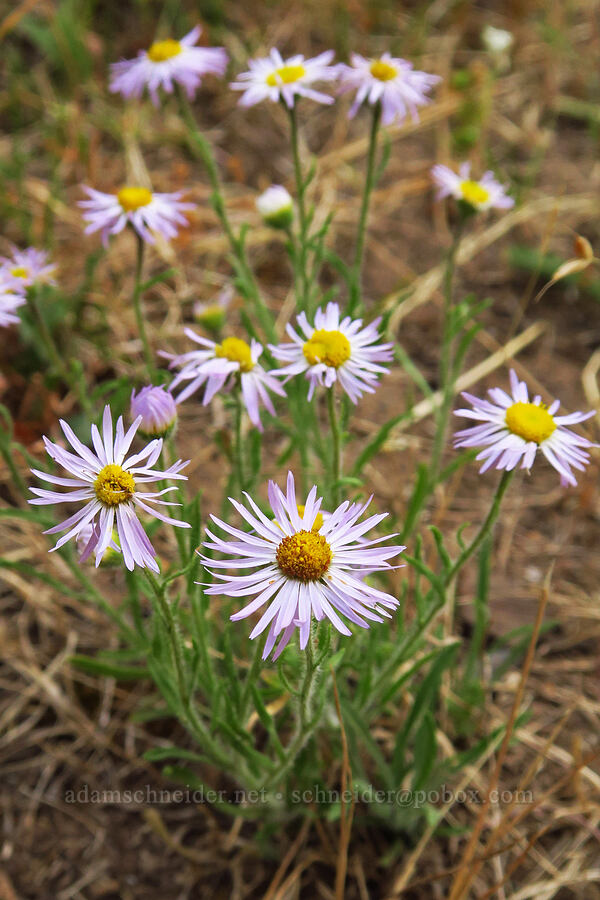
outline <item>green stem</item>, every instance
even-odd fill
[[[335,392],[334,385],[327,390],[327,399],[329,418],[332,437],[332,484],[331,486],[332,502],[335,508],[339,503],[340,486],[339,482],[342,474],[342,436],[339,419],[337,414]]]
[[[180,560],[183,567],[189,562],[185,535],[184,530],[173,524],[173,529],[177,543],[179,552]],[[168,466],[170,467],[177,461],[177,454],[174,442],[174,437],[171,432],[164,441],[164,448]],[[175,483],[177,499],[181,506],[181,512],[183,517],[185,510],[185,498],[184,487],[180,481],[176,479]]]
[[[272,316],[262,296],[247,258],[242,234],[235,233],[228,216],[218,169],[210,143],[198,128],[191,105],[184,91],[177,87],[180,110],[186,125],[191,149],[204,165],[212,188],[211,203],[224,231],[236,262],[237,272],[240,282],[239,286],[244,295],[253,302],[263,329],[271,341],[277,339]]]
[[[370,201],[375,181],[375,166],[378,136],[381,119],[381,103],[377,102],[373,109],[369,142],[366,173],[359,220],[355,253],[352,270],[350,297],[348,312],[352,315],[360,306],[362,294],[362,267]]]
[[[435,488],[439,474],[454,393],[455,378],[453,357],[454,349],[454,337],[452,333],[453,315],[453,304],[452,300],[454,275],[457,255],[463,232],[464,221],[461,219],[458,224],[448,253],[444,275],[444,312],[442,345],[440,365],[440,387],[442,394],[442,401],[436,417],[436,428],[433,451],[429,471],[429,493]]]
[[[504,470],[495,493],[491,507],[485,520],[470,545],[464,549],[456,561],[445,575],[444,581],[447,588],[450,585],[465,564],[478,549],[486,538],[490,533],[498,517],[502,501],[514,474],[514,470],[508,471]]]
[[[240,494],[246,489],[243,431],[243,413],[244,409],[240,384],[235,389],[235,401],[236,405],[235,412],[235,435],[234,458],[236,479],[238,483]]]
[[[74,373],[70,371],[57,347],[47,322],[39,299],[38,286],[34,284],[28,292],[28,299],[38,324],[41,337],[48,357],[53,366],[66,385],[74,389],[82,408],[88,412],[91,408],[91,404],[87,387],[82,381],[80,376],[74,377]]]
[[[153,359],[146,330],[141,294],[143,261],[144,257],[145,243],[142,237],[136,231],[136,261],[134,287],[132,299],[135,313],[138,331],[142,344],[144,358],[150,381],[152,382],[154,371]]]
[[[316,728],[319,721],[319,715],[311,717],[312,707],[312,699],[316,682],[315,674],[318,674],[319,668],[315,661],[312,631],[305,652],[305,670],[302,685],[298,697],[296,720],[296,724],[293,736],[285,751],[285,758],[269,779],[265,787],[267,791],[277,786],[283,777],[295,763],[297,757],[312,735]]]
[[[306,210],[305,190],[306,186],[303,176],[300,155],[297,119],[296,112],[296,104],[288,109],[290,123],[290,130],[296,187],[299,218],[299,252],[298,267],[300,278],[300,291],[296,294],[298,309],[303,310],[308,310],[309,300],[309,278],[307,258],[308,254],[308,220]]]
[[[166,596],[165,586],[160,584],[150,571],[145,570],[145,574],[154,592],[164,622],[167,629],[174,662],[178,691],[182,705],[184,722],[201,744],[203,750],[217,762],[229,768],[231,761],[218,746],[199,717],[193,704],[185,674],[185,663],[179,630],[171,605]]]

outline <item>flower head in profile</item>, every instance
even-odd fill
[[[56,265],[49,262],[48,252],[31,247],[20,251],[15,245],[11,249],[11,257],[0,257],[0,268],[19,281],[25,289],[36,284],[57,284],[52,277],[56,269]]]
[[[234,288],[230,285],[226,285],[218,294],[214,300],[210,301],[195,301],[193,308],[193,313],[194,319],[212,333],[217,334],[221,331],[225,323],[228,309],[234,298]]]
[[[93,526],[87,545],[83,550],[82,560],[94,551],[98,567],[105,552],[111,545],[115,524],[125,565],[130,570],[137,566],[159,572],[155,551],[137,516],[139,509],[171,525],[188,528],[190,524],[169,517],[152,506],[172,506],[177,504],[160,498],[175,489],[174,485],[158,491],[147,491],[147,485],[167,479],[187,479],[180,472],[187,463],[179,460],[167,469],[160,471],[153,468],[161,453],[162,439],[151,440],[142,451],[130,454],[130,448],[142,420],[139,416],[125,434],[122,416],[117,420],[115,434],[109,405],[104,410],[101,435],[95,424],[91,428],[93,451],[80,441],[66,422],[60,419],[60,425],[73,451],[67,450],[43,437],[48,455],[67,471],[70,477],[62,477],[38,470],[32,470],[37,477],[52,484],[68,488],[67,492],[35,488],[30,488],[37,498],[28,501],[35,505],[51,505],[57,503],[82,503],[83,507],[63,522],[47,530],[46,534],[65,532],[53,549],[57,549],[72,538],[76,539],[87,525]]]
[[[415,70],[412,64],[406,60],[392,57],[389,53],[384,53],[380,58],[368,59],[355,53],[351,54],[351,65],[340,64],[337,68],[340,81],[339,94],[356,90],[356,96],[349,115],[353,117],[364,102],[372,105],[381,102],[382,124],[388,125],[395,121],[401,123],[409,114],[414,121],[418,120],[418,108],[430,102],[429,93],[440,80],[439,76]]]
[[[160,87],[169,94],[173,93],[175,84],[181,85],[191,100],[200,85],[203,76],[207,74],[223,76],[229,60],[226,51],[222,48],[195,47],[202,30],[197,26],[179,40],[169,39],[157,41],[151,45],[149,50],[140,50],[136,59],[124,60],[111,64],[110,90],[114,93],[120,93],[126,98],[140,98],[146,87],[155,106],[159,103],[158,91]]]
[[[286,188],[280,185],[270,185],[257,199],[256,203],[257,209],[264,222],[272,227],[286,229],[292,224],[294,215],[293,202],[292,198]]]
[[[498,182],[491,171],[487,171],[479,180],[474,180],[471,176],[471,166],[469,162],[464,162],[460,166],[458,174],[451,169],[443,165],[435,165],[430,172],[437,189],[436,198],[441,199],[452,195],[457,201],[463,202],[476,211],[484,211],[491,208],[508,209],[514,206],[514,199],[507,195],[505,187]]]
[[[317,384],[330,388],[337,380],[354,404],[364,392],[373,393],[381,375],[388,370],[379,363],[390,361],[393,357],[393,343],[380,343],[379,318],[364,327],[361,319],[353,320],[347,316],[341,319],[338,303],[330,302],[325,310],[319,309],[316,313],[314,326],[310,325],[304,311],[297,318],[300,334],[288,323],[286,330],[293,342],[269,347],[275,358],[288,364],[273,373],[289,377],[305,372],[309,383],[308,399],[312,398]]]
[[[481,473],[493,466],[497,469],[511,471],[521,462],[521,468],[530,469],[539,450],[560,475],[564,484],[577,485],[572,468],[583,471],[590,458],[585,448],[596,446],[586,438],[578,435],[565,426],[579,423],[595,415],[594,411],[588,413],[578,412],[560,416],[556,415],[560,404],[557,399],[548,408],[537,394],[531,401],[526,384],[519,380],[515,372],[510,370],[511,395],[498,387],[488,390],[491,401],[483,400],[465,392],[463,396],[472,404],[472,409],[455,410],[455,415],[482,422],[455,434],[455,447],[483,447],[475,459],[484,460]]]
[[[134,421],[140,416],[139,432],[146,437],[153,438],[166,436],[172,432],[176,424],[177,418],[177,409],[172,394],[162,386],[147,385],[136,394],[135,390],[132,391],[130,407],[131,417]]]
[[[0,268],[0,327],[6,327],[12,324],[18,323],[20,320],[16,312],[19,307],[23,306],[26,302],[26,298],[24,292],[24,286],[22,280],[12,275],[8,269],[4,268]]]
[[[322,501],[314,486],[301,508],[297,505],[294,478],[290,471],[285,494],[272,480],[268,487],[269,500],[274,518],[266,517],[249,495],[245,494],[248,507],[231,499],[232,504],[252,530],[248,532],[234,527],[211,515],[213,522],[226,533],[227,539],[220,538],[207,529],[206,548],[225,554],[225,560],[203,559],[219,583],[206,588],[206,593],[251,599],[247,606],[230,616],[235,621],[245,618],[267,606],[250,635],[252,640],[270,626],[263,653],[263,660],[271,653],[277,638],[281,635],[274,658],[278,657],[298,627],[301,650],[305,648],[309,639],[312,617],[319,621],[326,617],[341,634],[350,635],[351,631],[340,616],[363,628],[369,628],[368,621],[380,621],[399,605],[396,598],[362,581],[368,572],[391,570],[393,566],[387,561],[405,550],[403,546],[380,546],[386,538],[364,540],[364,536],[386,517],[386,513],[371,516],[359,523],[360,518],[369,505],[370,499],[364,504],[344,502],[315,529]],[[251,574],[234,575],[222,574],[223,570],[252,570]]]
[[[306,60],[303,55],[296,55],[284,60],[277,49],[272,49],[268,57],[249,61],[249,70],[240,74],[237,80],[230,85],[232,89],[244,92],[239,102],[241,106],[252,106],[264,100],[275,102],[282,100],[290,109],[294,106],[297,97],[305,97],[323,104],[330,104],[334,102],[331,96],[314,90],[313,86],[314,82],[331,81],[337,77],[337,66],[329,66],[334,56],[334,51],[329,50],[311,59]]]
[[[259,430],[263,430],[260,418],[260,404],[264,405],[270,415],[276,415],[268,390],[285,397],[285,392],[280,383],[272,374],[264,370],[258,361],[263,351],[262,345],[252,338],[251,345],[241,338],[227,337],[220,344],[202,337],[187,327],[183,333],[202,348],[176,356],[165,353],[160,354],[171,360],[169,368],[180,370],[169,387],[172,392],[184,385],[176,397],[177,404],[182,402],[206,384],[202,404],[208,405],[216,393],[222,389],[229,390],[235,383],[235,379],[239,378],[242,397],[251,421]]]
[[[166,193],[154,193],[147,188],[138,186],[124,186],[115,194],[101,192],[84,185],[83,189],[90,198],[77,204],[84,210],[83,219],[87,224],[85,234],[101,231],[103,243],[107,247],[109,236],[119,233],[129,224],[133,227],[140,238],[151,244],[155,242],[154,232],[169,240],[177,236],[179,226],[188,226],[188,221],[182,213],[195,208],[195,204],[181,201],[182,192]]]

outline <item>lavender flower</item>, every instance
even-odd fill
[[[189,529],[190,524],[169,517],[147,504],[166,506],[180,505],[159,498],[176,489],[173,485],[156,492],[143,490],[144,485],[166,479],[187,479],[180,472],[187,463],[179,460],[163,472],[152,468],[160,456],[163,440],[152,440],[142,451],[126,456],[141,423],[140,415],[125,434],[122,417],[118,418],[114,437],[111,411],[108,405],[104,408],[102,436],[94,424],[90,432],[95,453],[83,444],[65,421],[60,420],[61,429],[75,453],[66,450],[44,437],[47,453],[73,477],[61,477],[34,469],[32,473],[46,482],[72,489],[66,492],[31,488],[36,497],[28,502],[35,505],[48,505],[58,503],[83,502],[84,506],[63,522],[47,530],[46,534],[66,532],[52,549],[56,550],[70,539],[78,536],[87,525],[92,525],[93,530],[81,559],[95,551],[97,567],[111,543],[115,522],[126,568],[132,570],[136,565],[159,572],[155,551],[137,516],[137,510],[141,509],[164,522]]]
[[[594,411],[588,413],[578,412],[561,416],[555,416],[561,403],[557,400],[546,408],[538,394],[530,401],[526,383],[519,380],[515,372],[510,370],[511,395],[498,387],[488,391],[492,401],[483,400],[465,392],[461,395],[472,404],[473,409],[458,409],[454,414],[485,423],[456,432],[455,447],[484,447],[475,459],[484,461],[481,473],[493,466],[497,469],[510,471],[521,462],[521,468],[531,469],[539,449],[561,476],[563,483],[577,485],[572,468],[583,471],[589,460],[589,455],[584,448],[596,446],[586,438],[576,434],[565,426],[581,422],[595,415]]]
[[[101,192],[84,185],[83,189],[91,199],[80,201],[78,205],[84,209],[83,218],[88,224],[85,230],[86,234],[101,231],[103,243],[107,247],[109,236],[119,233],[130,223],[139,236],[148,243],[155,243],[152,232],[158,233],[168,240],[176,237],[178,230],[177,225],[187,226],[188,222],[182,213],[195,208],[195,203],[181,202],[182,192],[168,193],[153,193],[145,187],[133,186],[125,186],[115,194]]]
[[[252,338],[251,346],[241,338],[229,337],[218,344],[195,333],[192,329],[186,328],[184,334],[203,348],[176,356],[165,353],[160,354],[171,360],[169,368],[180,368],[179,372],[170,386],[170,390],[174,391],[183,383],[188,383],[176,397],[177,403],[181,403],[206,383],[202,405],[208,405],[216,393],[222,389],[229,390],[233,385],[237,375],[240,379],[242,398],[252,423],[262,432],[259,409],[261,402],[272,416],[276,414],[267,390],[272,391],[280,396],[285,396],[285,392],[273,374],[266,372],[258,362],[263,350],[262,345]]]
[[[390,361],[393,357],[393,343],[376,343],[380,338],[378,330],[380,317],[363,328],[361,319],[353,320],[348,316],[340,320],[340,311],[337,303],[331,301],[324,310],[318,309],[315,316],[315,327],[310,325],[304,312],[297,317],[297,322],[303,334],[298,334],[289,323],[286,330],[293,342],[269,347],[275,359],[287,362],[286,366],[271,373],[289,377],[304,372],[310,383],[307,397],[311,399],[317,384],[330,388],[337,380],[353,402],[357,402],[364,392],[373,393],[380,375],[388,371],[378,363]]]
[[[196,26],[180,40],[167,39],[153,43],[149,49],[139,51],[137,58],[129,60],[124,60],[111,64],[110,90],[115,93],[120,93],[126,98],[140,98],[147,87],[154,105],[159,104],[158,89],[162,88],[169,94],[173,93],[175,83],[179,84],[186,92],[189,98],[193,99],[204,75],[211,74],[222,76],[226,70],[228,59],[226,51],[222,48],[194,47],[201,33],[201,28]]]
[[[24,286],[21,280],[13,275],[6,269],[0,268],[0,327],[6,327],[20,321],[19,317],[16,313],[17,309],[26,303],[26,299],[24,295]]]
[[[177,409],[172,394],[163,387],[150,385],[141,389],[138,394],[132,390],[130,410],[132,419],[141,418],[139,428],[140,434],[150,438],[164,437],[171,433],[176,423],[177,417]]]
[[[472,180],[471,175],[471,166],[469,162],[465,162],[460,166],[458,174],[448,167],[441,165],[435,165],[431,171],[432,178],[437,188],[436,199],[442,199],[448,196],[453,196],[456,200],[464,202],[475,210],[482,211],[492,208],[505,209],[511,208],[514,204],[514,199],[506,194],[506,190],[495,178],[491,171],[486,171],[479,180]]]
[[[356,96],[349,114],[352,118],[364,102],[374,105],[380,102],[382,110],[382,124],[389,125],[395,121],[402,122],[409,113],[414,121],[418,120],[418,107],[429,103],[430,99],[427,95],[440,80],[439,76],[415,70],[412,64],[406,60],[392,57],[388,52],[376,59],[367,59],[353,52],[351,56],[351,65],[341,64],[337,67],[340,83],[339,94],[356,90]]]
[[[290,110],[294,106],[297,97],[302,96],[323,104],[330,104],[334,102],[333,97],[314,90],[312,86],[316,81],[331,81],[337,77],[337,67],[329,65],[334,55],[334,50],[326,51],[314,58],[306,60],[303,55],[296,55],[284,60],[277,49],[272,49],[268,57],[249,61],[249,71],[240,74],[237,80],[230,85],[233,90],[245,91],[239,102],[243,106],[252,106],[264,100],[275,102],[282,100]]]
[[[11,257],[0,257],[0,269],[5,270],[14,278],[19,280],[24,288],[43,283],[55,285],[56,283],[52,277],[56,269],[56,265],[48,261],[48,252],[31,247],[21,251],[15,246],[11,246]]]
[[[301,650],[305,648],[309,639],[312,617],[319,621],[326,617],[341,634],[350,635],[350,631],[339,614],[360,627],[369,628],[367,620],[380,622],[399,606],[398,599],[361,581],[368,572],[391,570],[388,560],[405,550],[401,545],[381,547],[382,538],[359,542],[362,537],[386,517],[387,513],[371,516],[358,525],[358,520],[370,503],[370,499],[364,504],[344,502],[315,530],[322,499],[317,497],[317,487],[311,488],[303,508],[297,505],[293,473],[288,472],[286,494],[273,482],[269,481],[268,492],[274,519],[267,518],[249,495],[245,494],[250,509],[230,498],[232,504],[252,530],[248,532],[234,527],[211,515],[213,522],[234,540],[223,540],[207,529],[208,542],[203,545],[228,556],[222,561],[204,558],[204,563],[221,583],[205,588],[208,594],[253,598],[246,607],[230,617],[235,621],[245,618],[269,604],[249,636],[253,640],[270,625],[263,653],[263,660],[270,654],[279,635],[282,635],[273,658],[278,657],[298,627]],[[229,575],[220,573],[226,570],[255,570],[248,575]]]

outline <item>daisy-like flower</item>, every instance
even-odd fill
[[[202,404],[208,405],[216,393],[222,389],[229,390],[239,375],[242,397],[251,421],[262,432],[259,409],[261,402],[272,416],[276,414],[268,390],[272,391],[280,396],[285,396],[285,392],[280,383],[271,373],[265,371],[258,361],[263,351],[262,345],[253,338],[250,345],[241,338],[227,337],[220,344],[202,337],[187,327],[183,332],[203,349],[191,351],[177,356],[161,352],[161,356],[171,359],[169,368],[180,370],[170,386],[170,391],[176,391],[181,384],[185,385],[176,398],[177,403],[181,403],[206,383]]]
[[[52,549],[56,550],[72,538],[76,538],[88,524],[94,528],[83,554],[85,558],[94,551],[98,567],[113,537],[113,529],[116,523],[121,552],[127,569],[132,570],[136,565],[159,572],[155,551],[137,516],[138,508],[167,523],[184,528],[191,527],[188,523],[171,518],[148,504],[171,506],[180,504],[158,499],[177,488],[173,486],[157,491],[145,491],[145,485],[166,479],[187,479],[180,472],[187,463],[179,460],[163,472],[153,468],[161,453],[162,439],[153,440],[140,452],[127,455],[141,421],[139,416],[125,434],[122,416],[117,420],[114,438],[111,410],[108,405],[104,408],[102,436],[95,424],[90,428],[94,452],[83,444],[65,421],[59,420],[62,430],[74,453],[44,438],[47,454],[73,476],[66,478],[38,470],[32,470],[36,476],[55,485],[70,488],[68,492],[31,488],[36,497],[28,502],[35,505],[46,505],[68,502],[81,502],[85,505],[65,521],[47,530],[46,534],[66,532]]]
[[[5,270],[14,278],[18,279],[25,289],[35,284],[57,284],[52,277],[56,269],[56,265],[48,261],[48,252],[31,247],[20,251],[15,245],[11,249],[11,257],[0,257],[0,267]]]
[[[351,56],[351,65],[341,64],[337,67],[340,80],[339,94],[356,90],[356,96],[349,114],[352,118],[364,102],[374,105],[381,101],[382,124],[388,125],[395,121],[402,122],[409,113],[414,121],[418,120],[418,107],[428,104],[430,100],[428,94],[437,83],[441,80],[439,76],[415,70],[412,63],[400,58],[394,58],[388,52],[375,59],[367,59],[353,52]]]
[[[6,327],[20,321],[19,317],[16,313],[17,309],[26,303],[26,299],[24,295],[24,287],[22,281],[10,273],[8,269],[0,268],[0,327]]]
[[[85,234],[101,231],[103,243],[107,247],[109,236],[119,233],[130,223],[139,236],[148,243],[156,243],[152,232],[158,233],[168,240],[176,237],[178,230],[177,226],[185,226],[189,224],[182,212],[196,208],[196,204],[181,201],[182,192],[166,193],[154,193],[145,187],[135,186],[124,186],[115,194],[101,192],[84,185],[83,189],[90,198],[77,204],[84,209],[83,218],[87,224]]]
[[[289,472],[286,495],[274,482],[269,481],[268,494],[274,519],[266,517],[249,495],[245,494],[250,509],[230,498],[232,504],[253,531],[245,532],[211,516],[213,522],[229,536],[225,541],[207,529],[208,541],[203,546],[229,556],[226,560],[203,559],[213,576],[221,582],[206,588],[206,593],[238,597],[253,597],[248,605],[230,617],[235,621],[245,618],[269,603],[249,637],[253,640],[270,625],[263,653],[263,660],[270,654],[279,635],[281,636],[273,659],[278,657],[291,638],[295,628],[299,628],[300,648],[304,649],[309,639],[312,617],[319,621],[326,617],[341,634],[350,635],[350,630],[340,616],[363,628],[369,628],[367,620],[380,622],[399,606],[398,599],[365,583],[362,579],[369,572],[389,570],[395,568],[387,561],[405,550],[404,546],[380,546],[381,542],[396,535],[365,541],[360,539],[386,517],[386,513],[371,516],[359,524],[359,519],[370,503],[371,498],[364,504],[344,502],[315,529],[320,514],[321,498],[317,498],[317,486],[311,489],[304,505],[298,508],[293,475]],[[221,570],[254,570],[251,575],[222,575]]]
[[[437,188],[436,199],[442,199],[450,195],[457,200],[462,201],[477,211],[484,211],[491,208],[508,209],[514,205],[514,199],[507,195],[505,187],[498,182],[491,171],[486,171],[478,181],[471,178],[471,162],[463,162],[459,168],[458,174],[451,169],[443,165],[435,165],[431,170],[431,176]]]
[[[114,93],[120,93],[126,98],[140,98],[147,87],[154,105],[159,103],[158,91],[161,87],[169,94],[173,93],[175,83],[179,84],[192,100],[204,74],[224,75],[229,59],[224,48],[208,48],[195,46],[202,30],[198,25],[180,40],[168,39],[154,42],[149,49],[139,51],[137,58],[130,60],[124,60],[111,64],[110,90]]]
[[[288,364],[272,373],[289,377],[305,372],[309,383],[308,399],[312,399],[317,383],[330,389],[337,380],[353,402],[357,402],[364,392],[373,393],[380,376],[388,370],[379,363],[390,361],[393,357],[393,343],[378,343],[380,336],[378,329],[380,317],[363,328],[361,319],[353,320],[348,316],[341,319],[338,303],[330,302],[324,311],[320,309],[316,311],[314,327],[310,325],[304,312],[297,317],[297,322],[302,334],[297,333],[289,323],[286,330],[293,342],[268,347],[275,358]]]
[[[289,109],[293,108],[297,97],[302,96],[323,104],[330,104],[334,102],[333,97],[314,90],[312,86],[317,81],[331,81],[337,78],[337,66],[329,66],[334,56],[334,50],[326,51],[311,59],[306,60],[303,55],[296,55],[284,60],[277,49],[272,49],[268,57],[249,61],[249,71],[240,74],[237,81],[231,83],[230,88],[245,92],[238,103],[243,106],[252,106],[264,100],[275,102],[283,100]]]
[[[530,401],[526,383],[519,380],[515,372],[510,370],[511,395],[499,388],[492,388],[488,392],[492,402],[478,398],[466,392],[461,395],[472,404],[473,409],[457,409],[454,414],[484,423],[456,432],[455,447],[484,447],[475,459],[484,461],[481,473],[493,466],[497,469],[511,471],[521,462],[521,468],[530,469],[539,450],[559,473],[564,484],[577,485],[572,468],[582,471],[590,460],[585,448],[596,446],[586,438],[576,434],[565,426],[582,422],[594,415],[594,411],[588,413],[578,412],[560,416],[555,415],[561,403],[556,399],[548,408],[537,394]]]
[[[140,390],[137,395],[134,389],[131,396],[130,411],[132,419],[140,418],[139,432],[148,438],[164,437],[171,433],[176,425],[177,417],[177,408],[172,394],[161,386],[148,385]]]

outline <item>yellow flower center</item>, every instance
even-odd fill
[[[94,483],[94,489],[97,499],[106,506],[113,507],[130,500],[133,496],[135,489],[135,482],[133,476],[119,465],[115,464],[107,464],[99,473]]]
[[[531,403],[518,402],[507,408],[505,421],[509,430],[529,442],[541,443],[549,438],[556,429],[556,424],[552,416],[544,405],[538,405]]]
[[[171,39],[165,40],[153,43],[147,52],[148,59],[156,63],[163,62],[176,56],[181,52],[182,48],[178,41]]]
[[[152,201],[152,195],[151,191],[143,187],[131,187],[127,186],[120,189],[117,194],[118,201],[122,208],[126,212],[134,211],[140,208],[146,206]]]
[[[312,531],[301,530],[296,534],[284,537],[276,549],[276,560],[281,571],[290,578],[304,582],[319,580],[327,571],[332,559],[332,550],[324,537]]]
[[[386,61],[380,60],[374,60],[370,66],[370,71],[373,77],[383,82],[391,80],[397,76],[398,72],[397,68]]]
[[[316,330],[308,341],[303,345],[303,354],[310,365],[322,363],[330,367],[339,368],[351,357],[351,348],[349,340],[339,331]]]
[[[248,372],[252,370],[254,366],[252,358],[251,349],[247,342],[242,339],[234,337],[227,337],[221,344],[216,346],[215,355],[220,358],[225,358],[231,361],[239,363],[241,372]]]
[[[490,193],[477,182],[472,180],[466,180],[461,183],[460,187],[463,199],[468,203],[475,207],[482,205],[489,200]]]
[[[14,277],[23,278],[28,277],[28,273],[26,267],[19,266],[11,269],[11,273]]]
[[[275,87],[282,84],[289,84],[299,80],[307,73],[303,65],[285,65],[277,69],[269,74],[266,79],[266,83],[271,87]]]

